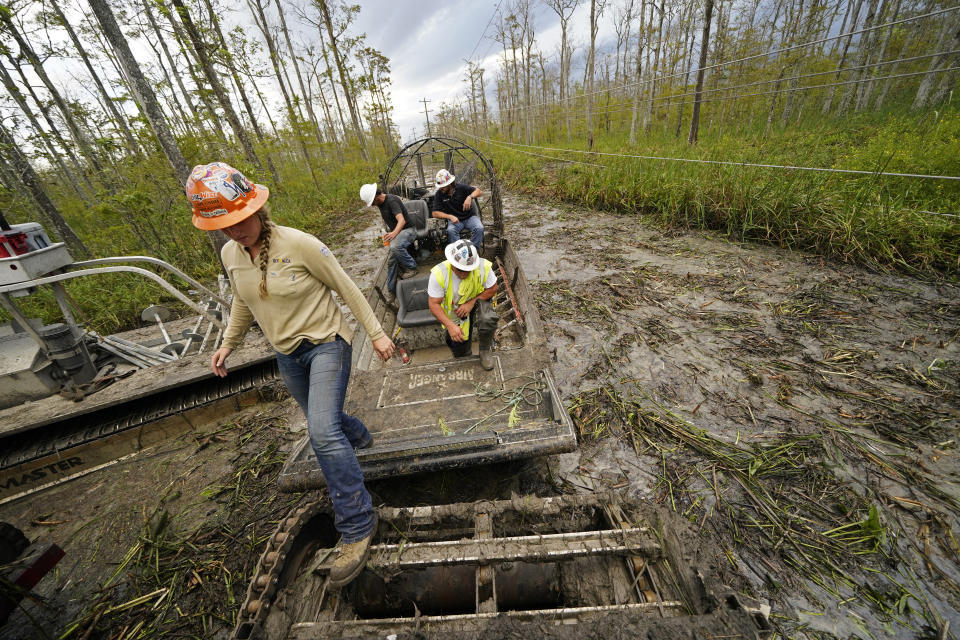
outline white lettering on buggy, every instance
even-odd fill
[[[410,376],[409,389],[414,389],[428,385],[436,385],[442,387],[448,382],[461,382],[465,381],[472,382],[474,379],[474,371],[470,370],[460,370],[455,372],[432,374],[414,374]]]

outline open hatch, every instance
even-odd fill
[[[724,584],[708,544],[678,516],[612,492],[548,497],[521,496],[508,500],[378,509],[379,524],[365,571],[347,586],[337,590],[327,584],[337,539],[327,501],[310,503],[287,517],[269,541],[252,580],[232,638],[238,640],[317,640],[321,638],[380,638],[405,634],[423,638],[578,637],[723,638],[759,639],[769,637],[768,609]]]

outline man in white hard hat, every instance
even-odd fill
[[[493,368],[491,349],[498,318],[491,301],[497,291],[497,278],[490,261],[479,257],[475,246],[468,240],[463,239],[447,245],[445,249],[446,260],[432,268],[427,289],[429,309],[447,331],[446,341],[455,358],[471,355],[470,341],[472,324],[477,336],[480,362],[485,371]]]
[[[384,225],[387,230],[382,236],[385,245],[389,245],[387,281],[387,301],[392,302],[395,298],[398,269],[400,279],[406,279],[417,275],[417,264],[409,250],[417,239],[417,232],[412,224],[408,225],[407,217],[408,213],[402,200],[396,195],[383,193],[374,182],[361,186],[360,197],[366,206],[375,205],[379,208]]]
[[[441,168],[437,173],[435,182],[436,190],[431,203],[431,215],[435,218],[448,220],[447,231],[449,245],[459,240],[462,229],[467,228],[471,233],[472,244],[480,250],[483,246],[484,228],[479,216],[475,212],[473,206],[474,200],[482,195],[482,190],[472,186],[456,182],[455,176],[449,171]]]

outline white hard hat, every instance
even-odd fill
[[[377,183],[363,184],[360,189],[360,197],[366,206],[371,206],[376,195],[377,191]]]
[[[446,258],[450,261],[455,268],[465,271],[472,271],[476,269],[480,266],[480,259],[475,245],[470,240],[459,240],[446,246],[445,251]]]
[[[455,176],[446,169],[440,169],[436,175],[435,184],[436,188],[441,188],[447,186],[455,181]]]

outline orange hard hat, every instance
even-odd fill
[[[269,189],[263,185],[252,183],[238,170],[223,162],[215,162],[194,167],[186,183],[185,192],[192,205],[194,226],[203,230],[214,230],[229,227],[245,219],[259,210],[268,199]]]

